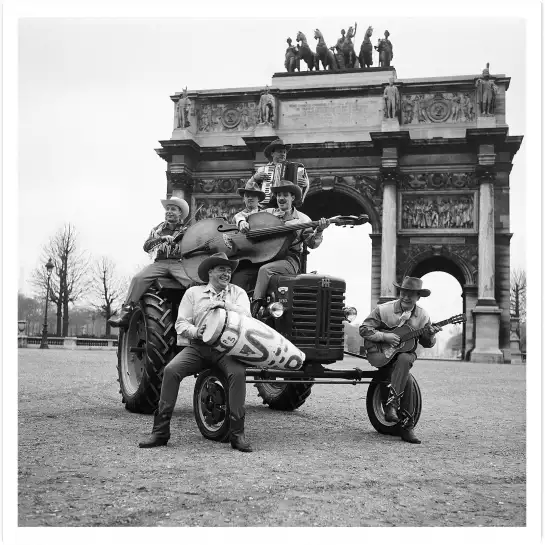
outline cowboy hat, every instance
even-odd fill
[[[302,195],[302,191],[300,187],[290,181],[286,180],[280,180],[279,185],[271,186],[271,191],[275,196],[277,192],[286,191],[291,193],[294,194],[294,202],[300,202]]]
[[[162,204],[165,209],[169,205],[174,205],[180,208],[182,213],[182,220],[186,218],[189,214],[189,206],[187,202],[183,199],[176,197],[172,197],[168,199],[161,199]]]
[[[272,154],[275,149],[282,148],[286,149],[286,151],[288,151],[292,148],[291,144],[286,144],[280,139],[276,139],[265,147],[264,152],[265,156],[270,160],[272,156]]]
[[[393,285],[400,289],[410,290],[418,292],[418,295],[422,297],[428,297],[431,293],[431,291],[427,289],[423,289],[422,286],[423,282],[421,278],[411,277],[408,276],[404,277],[401,285],[400,285],[393,281]]]
[[[238,191],[239,195],[243,197],[245,192],[253,193],[258,195],[258,200],[260,201],[264,200],[266,196],[265,192],[262,191],[257,183],[251,179],[246,182],[246,186],[243,188],[239,188]]]
[[[220,252],[212,255],[202,261],[198,268],[198,275],[201,280],[205,282],[209,282],[209,270],[219,265],[223,265],[231,267],[233,273],[238,266],[239,262],[238,260],[229,260],[224,252]]]

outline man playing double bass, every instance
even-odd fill
[[[423,347],[430,348],[435,345],[435,334],[442,329],[432,324],[426,311],[415,303],[422,297],[427,297],[431,294],[430,290],[422,288],[422,279],[413,277],[405,277],[400,285],[393,283],[400,291],[398,299],[378,305],[363,322],[359,329],[359,334],[363,337],[369,363],[375,367],[391,370],[388,399],[385,405],[385,420],[392,423],[401,423],[401,440],[411,443],[422,443],[414,434],[414,406],[413,381],[409,371],[417,357],[415,352],[397,353],[389,363],[383,351],[383,342],[392,346],[397,346],[400,341],[399,335],[387,330],[406,324],[415,330],[424,328],[424,333],[417,339]]]
[[[265,199],[266,195],[260,188],[256,182],[250,179],[244,188],[239,189],[238,192],[243,198],[246,207],[234,216],[234,223],[238,228],[241,233],[245,234],[249,232],[250,228],[248,221],[250,216],[261,211],[258,204]],[[252,289],[256,280],[259,265],[246,261],[242,262],[232,276],[231,283],[240,287],[247,291]]]

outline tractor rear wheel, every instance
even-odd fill
[[[127,410],[138,413],[151,414],[157,407],[159,399],[164,368],[175,354],[176,340],[171,304],[168,300],[158,294],[153,288],[144,294],[139,304],[131,315],[128,328],[120,331],[118,346],[118,378],[122,400]]]

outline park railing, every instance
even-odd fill
[[[47,345],[53,348],[72,349],[93,349],[112,350],[117,348],[118,344],[118,340],[115,338],[102,339],[90,338],[68,337],[48,337]],[[41,344],[41,336],[36,336],[18,335],[18,348],[39,348]]]

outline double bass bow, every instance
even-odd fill
[[[254,263],[263,263],[273,260],[284,253],[292,240],[292,235],[298,231],[318,226],[319,222],[315,221],[295,224],[286,224],[279,218],[267,212],[259,212],[248,217],[248,222],[251,230],[245,234],[239,232],[236,225],[229,224],[222,218],[214,218],[201,220],[187,230],[181,242],[182,263],[187,274],[191,279],[199,281],[197,271],[201,262],[213,253],[224,252],[231,258],[248,260]],[[358,216],[335,216],[329,219],[329,223],[343,226],[363,225],[368,222],[368,216],[364,214]]]

